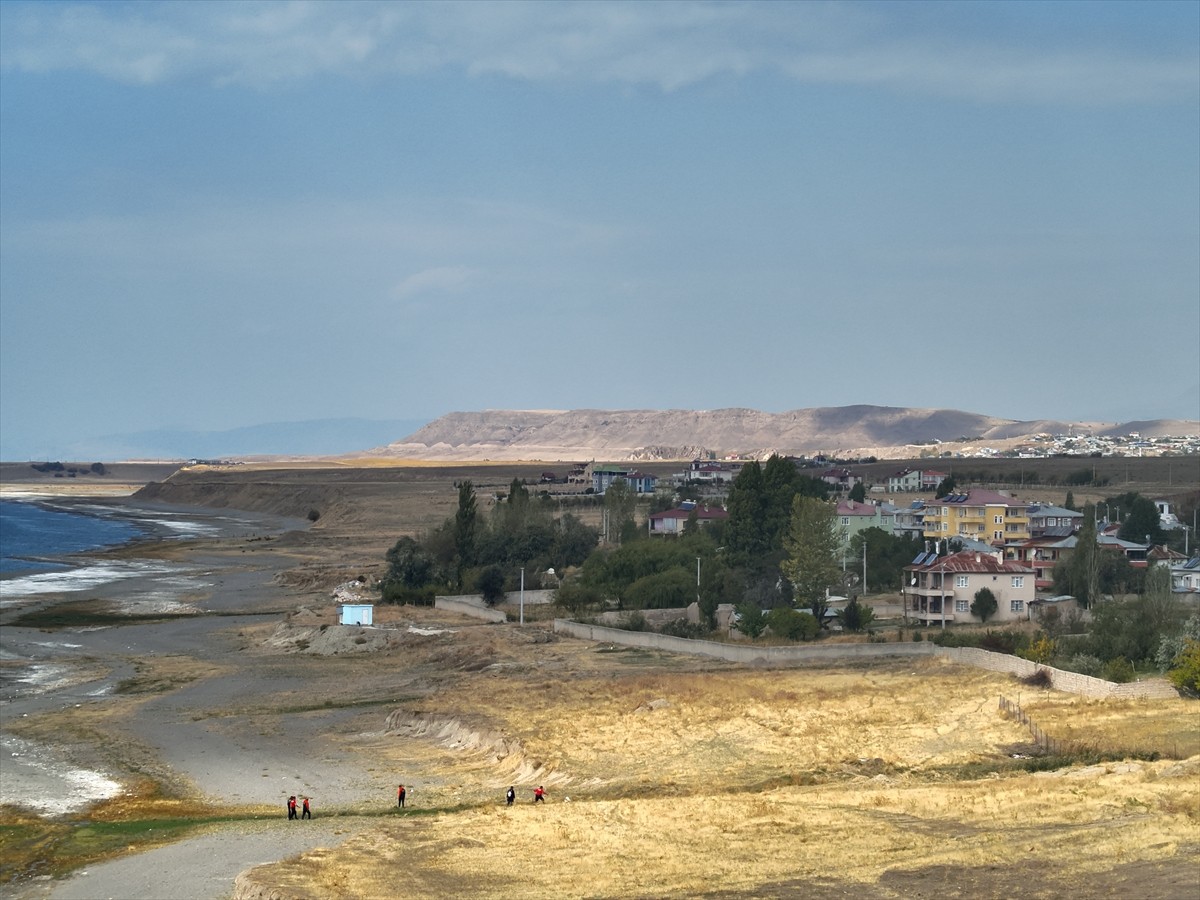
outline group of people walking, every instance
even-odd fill
[[[533,792],[534,796],[533,803],[545,802],[545,791],[543,787],[539,785]],[[516,796],[514,787],[510,786],[506,793],[506,805],[511,807],[515,803]]]
[[[297,797],[293,795],[287,799],[287,811],[289,820],[298,819],[312,819],[310,798],[304,796],[298,812]],[[405,785],[399,784],[397,792],[397,808],[404,809],[406,804],[407,790]],[[539,785],[533,792],[533,803],[545,802],[545,789]],[[511,806],[515,803],[516,795],[514,787],[510,786],[506,793],[506,805]]]

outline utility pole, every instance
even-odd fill
[[[862,568],[863,566],[862,583],[862,593],[865,597],[867,593],[867,543],[864,539],[862,550],[863,548]]]
[[[520,587],[520,601],[519,605],[520,613],[520,617],[519,624],[524,625],[524,588],[525,572],[524,567],[521,568]]]

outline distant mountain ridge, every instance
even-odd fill
[[[955,410],[903,408],[856,405],[805,409],[774,413],[742,408],[710,410],[493,410],[451,413],[437,419],[402,440],[368,451],[372,456],[443,460],[685,459],[706,453],[761,456],[771,452],[794,455],[846,455],[912,456],[903,450],[938,442],[1002,446],[1043,433],[1116,437],[1135,431],[1147,437],[1200,433],[1200,421],[1154,420],[1124,423],[1095,423],[1048,420],[1017,421]]]

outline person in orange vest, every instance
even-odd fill
[[[312,819],[310,804],[310,801],[308,797],[303,797],[301,818]]]
[[[402,784],[398,786],[398,808],[405,808],[406,792],[406,787]]]
[[[545,794],[544,790],[542,786],[538,786],[534,791],[534,803],[544,802]]]
[[[288,819],[292,820],[297,818],[296,801],[296,797],[293,795],[288,798],[287,803]]]

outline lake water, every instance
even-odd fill
[[[45,572],[66,568],[64,564],[53,561],[53,557],[119,545],[144,535],[145,530],[129,519],[105,515],[102,507],[88,513],[46,507],[36,503],[0,500],[0,574]]]

